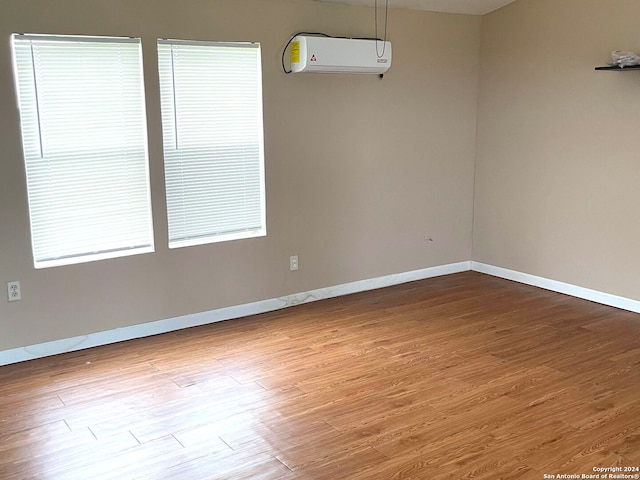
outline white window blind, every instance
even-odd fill
[[[261,64],[259,44],[195,42],[175,40],[158,40],[158,48],[164,146],[165,172],[170,248],[265,235],[265,206]]]
[[[153,251],[153,240],[150,199],[141,45],[139,39],[13,35],[14,57],[24,148],[34,260],[36,268],[67,264]]]

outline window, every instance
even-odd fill
[[[153,251],[153,239],[151,214],[141,49],[140,39],[13,35],[14,61],[21,121],[35,268],[76,263]]]
[[[164,145],[165,172],[170,248],[266,235],[265,220],[264,164],[263,141],[261,66],[260,45],[251,43],[219,43],[172,40],[158,40],[158,47]]]

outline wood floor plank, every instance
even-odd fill
[[[21,449],[9,455],[2,454],[3,463],[0,467],[0,478],[7,479],[21,479],[30,478],[55,479],[67,477],[78,478],[78,471],[90,468],[94,465],[114,459],[121,451],[139,446],[139,444],[129,432],[98,441],[89,429],[80,430],[53,436],[36,444],[32,444],[29,449]]]
[[[544,474],[587,474],[595,467],[640,465],[640,315],[473,272],[466,272],[308,304],[278,311],[0,368],[0,479],[103,479],[346,480],[542,479]]]

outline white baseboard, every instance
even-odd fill
[[[471,270],[565,294],[633,312],[640,313],[640,301],[614,295],[550,279],[473,261],[461,262],[363,280],[265,300],[167,319],[110,330],[72,338],[58,340],[4,351],[0,351],[0,366],[119,342],[178,330],[256,314],[269,312],[296,305],[400,284],[445,275]]]
[[[640,301],[614,295],[578,286],[533,275],[477,262],[471,262],[471,270],[510,280],[530,285],[584,299],[610,306],[633,312],[640,313]]]
[[[363,280],[270,299],[162,320],[115,329],[72,338],[58,340],[4,351],[0,351],[0,366],[94,347],[173,331],[276,310],[304,303],[386,287],[413,281],[471,270],[471,261],[461,262]]]

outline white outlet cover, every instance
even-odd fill
[[[21,296],[20,281],[12,281],[7,283],[7,293],[9,302],[21,300]]]
[[[292,256],[290,256],[290,271],[294,271],[298,270],[299,266],[298,260],[298,256],[296,255]]]

